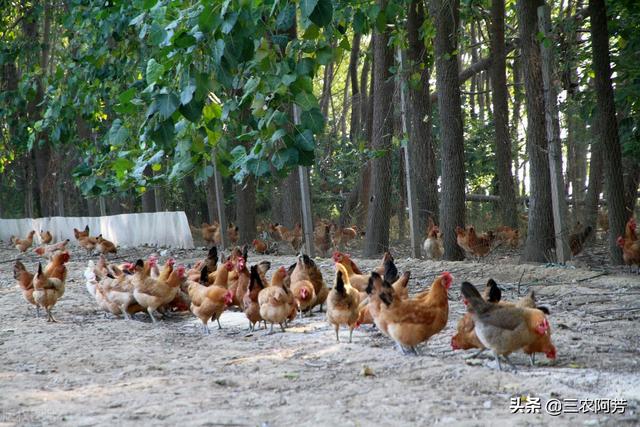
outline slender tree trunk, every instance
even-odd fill
[[[498,181],[500,200],[500,208],[503,224],[513,227],[517,227],[517,217],[516,198],[512,174],[511,140],[509,134],[508,111],[508,92],[506,82],[506,59],[504,38],[505,0],[492,0],[491,13],[492,17],[491,34],[491,48],[493,60],[491,68],[491,77],[493,96],[496,149],[496,173]]]
[[[470,91],[469,100],[470,114],[470,118],[474,120],[477,119],[476,104],[476,98],[479,96],[475,94],[479,91],[478,86],[478,79],[479,75],[475,74],[470,80]],[[472,63],[476,63],[478,59],[476,22],[472,20],[470,24],[471,48],[471,59]]]
[[[622,252],[616,243],[617,237],[623,234],[628,215],[625,213],[624,190],[622,171],[621,149],[619,140],[613,89],[611,79],[611,74],[606,9],[604,0],[589,0],[589,11],[591,22],[591,33],[593,56],[594,77],[597,101],[597,120],[599,132],[599,139],[602,145],[606,178],[605,182],[610,232],[609,233],[609,247],[612,264],[622,264]]]
[[[440,224],[443,235],[444,251],[444,260],[460,260],[465,258],[461,248],[456,243],[455,226],[464,226],[465,216],[465,171],[463,129],[460,92],[458,58],[457,60],[458,44],[457,36],[459,21],[459,12],[460,4],[459,0],[435,0],[430,3],[432,16],[435,22],[435,45],[437,85],[441,135],[442,141],[442,197],[440,205]]]
[[[634,215],[636,205],[638,196],[638,188],[640,181],[640,164],[638,161],[630,159],[626,159],[623,161],[625,174],[624,175],[624,187],[625,191],[624,195],[625,205],[625,214],[630,217]]]
[[[538,31],[537,8],[544,4],[544,0],[518,0],[517,5],[524,82],[526,94],[527,116],[528,123],[527,132],[527,148],[530,164],[530,190],[528,226],[528,234],[522,258],[524,262],[544,262],[550,259],[550,251],[554,246],[555,239],[552,212],[550,173],[547,150],[548,144],[546,137],[543,86],[541,67],[541,55],[537,37]]]
[[[243,184],[236,184],[236,224],[239,229],[239,240],[239,245],[250,244],[257,234],[256,227],[256,192],[255,179],[250,175]]]
[[[361,99],[360,90],[358,83],[358,65],[360,53],[361,34],[355,32],[352,43],[349,65],[349,75],[351,86],[351,106],[350,139],[353,142],[357,141],[360,134],[360,125],[362,121],[361,117],[360,100]],[[366,87],[362,89],[366,92]]]
[[[392,111],[392,106],[389,101],[393,98],[393,81],[391,77],[390,69],[394,64],[392,47],[388,46],[390,31],[387,26],[383,32],[374,29],[374,83],[373,98],[372,149],[385,151],[383,156],[371,160],[371,183],[372,189],[367,218],[367,225],[364,252],[365,257],[374,257],[386,251],[389,246],[389,232],[391,205],[390,197],[391,189],[390,181],[391,175],[391,138],[393,130]],[[377,0],[381,10],[385,10],[388,0]]]
[[[334,74],[334,62],[332,61],[324,67],[324,71],[323,88],[321,97],[320,102],[320,109],[324,117],[328,117],[328,113],[331,96],[331,87],[333,82]]]
[[[418,234],[426,230],[428,218],[432,217],[434,221],[438,223],[438,194],[437,181],[438,177],[432,132],[432,110],[429,81],[430,71],[427,65],[427,51],[424,41],[420,36],[420,30],[423,26],[425,19],[425,12],[422,1],[413,0],[409,8],[407,23],[408,40],[409,44],[408,49],[409,68],[412,73],[420,73],[420,79],[418,85],[409,85],[409,103],[410,141],[408,145],[410,160],[409,170],[413,177],[416,187],[416,198],[418,214]]]
[[[589,168],[589,185],[585,197],[585,202],[582,219],[584,224],[592,226],[595,230],[596,226],[599,200],[603,184],[603,156],[601,146],[594,138],[594,142],[591,145],[591,158]],[[597,132],[594,128],[594,137]]]
[[[216,197],[215,184],[214,177],[212,176],[207,179],[205,186],[205,190],[207,206],[208,220],[210,224],[217,220],[218,220],[218,216],[216,202]]]
[[[518,171],[521,165],[520,164],[519,148],[520,144],[519,135],[519,127],[521,119],[521,108],[523,96],[522,93],[522,85],[520,59],[520,57],[517,52],[512,64],[513,92],[512,114],[510,131],[511,139],[514,143],[512,150],[514,157],[516,169],[516,172],[514,176],[514,181],[516,192],[516,196],[525,196],[524,191],[519,192],[520,186],[518,180]],[[524,161],[522,165],[524,167]]]
[[[155,212],[155,194],[154,190],[151,185],[147,184],[146,191],[143,193],[141,198],[142,212]],[[151,166],[147,166],[144,171],[144,175],[147,179],[151,178],[153,174]]]

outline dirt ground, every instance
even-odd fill
[[[24,301],[12,278],[12,265],[17,253],[3,244],[0,250],[0,320],[0,425],[106,425],[305,426],[489,425],[499,419],[507,425],[640,425],[640,302],[640,276],[607,267],[600,249],[593,249],[569,267],[519,265],[511,252],[496,252],[483,262],[431,262],[395,257],[400,270],[412,270],[411,292],[429,286],[435,275],[447,270],[455,277],[450,292],[450,313],[447,328],[420,347],[421,356],[402,356],[387,337],[365,325],[355,331],[352,345],[347,342],[348,332],[343,330],[338,344],[322,313],[295,320],[285,332],[268,336],[263,329],[249,335],[244,313],[224,312],[221,331],[211,324],[211,335],[203,336],[193,315],[176,315],[154,327],[145,314],[129,322],[100,312],[85,287],[82,274],[88,257],[74,249],[66,292],[53,311],[59,323],[49,324]],[[536,367],[530,367],[525,354],[512,355],[519,372],[497,372],[489,356],[466,360],[471,352],[452,351],[450,343],[457,321],[465,311],[458,292],[463,279],[482,286],[491,276],[502,286],[504,300],[512,300],[534,288],[542,305],[550,307],[554,342],[559,354],[553,362],[538,354]],[[564,414],[554,417],[545,413],[545,402],[550,399],[627,399],[625,414]],[[540,397],[542,404],[541,414],[510,413],[510,398],[519,396]],[[168,251],[181,262],[188,265],[206,254],[203,248],[190,251]],[[292,264],[294,257],[250,255],[250,263],[269,258],[273,267]],[[152,249],[124,249],[121,256],[131,259],[150,254]],[[328,283],[332,283],[332,263],[327,259],[318,261]],[[374,267],[378,260],[355,259],[363,269]],[[32,255],[22,258],[30,270],[38,263]]]

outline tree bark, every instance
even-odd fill
[[[355,33],[353,37],[349,65],[348,69],[351,86],[351,109],[350,132],[349,137],[352,142],[356,142],[361,134],[360,129],[360,125],[362,121],[360,105],[360,89],[358,83],[358,66],[360,51],[361,34]],[[362,89],[366,91],[366,87]]]
[[[429,81],[430,71],[427,65],[427,51],[424,41],[420,36],[420,32],[425,20],[425,12],[422,1],[413,0],[410,5],[407,22],[409,67],[412,73],[420,72],[420,79],[417,86],[409,85],[409,102],[410,142],[408,146],[410,159],[409,170],[416,185],[416,197],[418,216],[418,233],[423,232],[426,228],[429,216],[438,223],[438,192],[437,181],[438,177],[432,132],[432,110]]]
[[[624,189],[625,212],[628,217],[634,216],[634,214],[638,196],[638,188],[640,181],[640,164],[638,161],[631,159],[626,159],[623,161],[624,167]]]
[[[364,252],[365,257],[372,257],[377,256],[387,250],[389,246],[389,232],[391,205],[390,197],[391,189],[390,181],[391,175],[391,140],[393,129],[392,106],[390,101],[393,97],[393,81],[389,70],[393,65],[393,49],[388,45],[390,31],[387,26],[384,31],[374,30],[374,75],[372,137],[372,149],[385,151],[384,155],[371,160],[371,196],[367,216],[367,225]],[[381,10],[385,9],[387,5],[387,0],[377,0]]]
[[[510,133],[511,139],[515,144],[512,148],[512,152],[514,156],[515,164],[514,184],[515,188],[515,192],[517,196],[523,196],[525,195],[524,191],[520,191],[518,171],[521,165],[519,159],[519,148],[520,144],[519,133],[519,127],[521,119],[522,91],[522,85],[520,59],[520,57],[517,53],[512,64],[513,92],[512,115],[510,126]]]
[[[599,139],[602,145],[606,179],[606,196],[608,203],[609,231],[609,246],[611,262],[615,264],[622,264],[622,251],[616,243],[617,237],[623,234],[628,215],[625,211],[624,194],[624,185],[622,173],[621,147],[619,142],[618,129],[611,75],[606,9],[604,0],[589,0],[589,10],[591,22],[591,32],[595,88],[597,101],[597,120],[599,132]]]
[[[547,262],[550,258],[550,251],[554,246],[555,239],[552,212],[550,175],[547,150],[548,144],[546,136],[543,85],[541,67],[541,55],[537,37],[538,31],[537,8],[544,4],[544,0],[518,0],[517,4],[524,83],[525,87],[528,125],[527,130],[527,150],[530,162],[530,201],[528,221],[528,233],[522,258],[526,262]]]
[[[236,184],[236,224],[239,229],[239,239],[238,244],[242,245],[246,244],[250,244],[257,234],[256,227],[256,191],[255,180],[251,175],[241,184]]]
[[[594,141],[591,145],[591,158],[589,168],[589,185],[585,197],[585,204],[582,216],[582,220],[585,225],[589,225],[596,229],[598,207],[598,203],[603,184],[603,155],[600,143],[594,138]],[[597,132],[594,128],[594,136],[595,138]]]
[[[498,193],[501,197],[500,208],[503,224],[516,228],[518,222],[515,193],[512,172],[511,140],[509,135],[508,112],[508,91],[506,83],[506,60],[504,36],[505,4],[504,0],[492,0],[491,7],[492,22],[491,27],[491,50],[492,54],[491,79],[492,86],[496,149],[496,172],[498,183]]]
[[[458,50],[459,0],[435,0],[430,3],[432,16],[435,22],[435,39],[436,75],[441,134],[442,196],[440,207],[440,224],[443,235],[444,251],[444,260],[460,260],[465,258],[461,248],[456,243],[455,226],[464,226],[465,216],[465,173],[463,127],[457,54]]]
[[[146,191],[142,194],[141,199],[141,212],[155,212],[155,194],[154,190],[148,182],[146,186]],[[149,180],[152,176],[153,172],[152,171],[151,166],[147,166],[143,173],[145,177]]]

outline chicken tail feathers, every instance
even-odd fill
[[[485,302],[481,295],[475,286],[468,282],[463,282],[461,286],[461,291],[463,295],[468,302],[475,312],[482,312],[489,303]]]

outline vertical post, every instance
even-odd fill
[[[418,216],[416,210],[416,201],[414,195],[416,190],[415,184],[411,170],[411,161],[410,146],[416,142],[409,139],[407,145],[402,148],[404,156],[405,168],[405,174],[407,197],[407,203],[409,214],[410,235],[411,245],[411,253],[413,258],[420,258],[421,254],[421,243],[417,235],[419,226],[418,223]],[[404,135],[408,135],[407,110],[405,87],[403,79],[404,73],[402,51],[398,46],[397,53],[397,60],[400,67],[400,93],[401,103],[400,107],[401,111],[402,130]]]
[[[219,250],[223,250],[227,249],[228,238],[227,233],[227,226],[224,203],[222,180],[220,173],[217,167],[216,158],[217,158],[215,148],[212,152],[212,161],[214,172],[214,183],[216,195],[216,200],[221,238],[220,246]]]
[[[98,203],[99,201],[99,206],[100,216],[106,216],[106,202],[104,196],[99,196]]]
[[[553,79],[553,65],[554,61],[552,47],[550,43],[552,36],[551,29],[550,10],[548,6],[544,5],[538,8],[538,20],[540,31],[545,36],[540,45],[541,51],[543,83],[544,87],[546,132],[548,143],[548,152],[551,183],[552,203],[556,245],[556,255],[558,263],[564,263],[570,259],[571,255],[568,243],[568,230],[566,222],[567,212],[562,171],[562,156],[557,101],[557,94]]]
[[[300,184],[301,200],[301,204],[303,224],[304,246],[306,254],[311,257],[315,257],[314,237],[310,193],[310,186],[309,171],[307,167],[303,166],[298,166],[298,171]],[[300,122],[300,113],[298,107],[294,103],[293,108],[294,125],[297,126]]]

